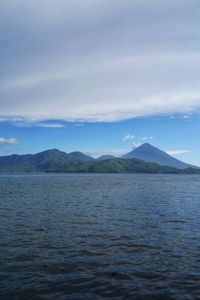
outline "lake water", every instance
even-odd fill
[[[178,299],[200,299],[200,175],[174,175],[110,174],[58,175],[54,174],[40,175],[0,175],[0,202],[1,212],[0,236],[1,240],[0,247],[1,254],[0,258],[1,284],[0,299],[18,299],[22,300],[41,299]]]

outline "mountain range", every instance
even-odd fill
[[[15,154],[7,156],[0,156],[0,172],[71,172],[108,173],[131,172],[154,173],[200,173],[200,168],[187,164],[176,159],[152,145],[146,143],[120,158],[108,155],[104,155],[96,159],[93,158],[81,152],[77,151],[70,153],[66,153],[62,151],[55,149],[48,150],[35,154],[19,155]]]

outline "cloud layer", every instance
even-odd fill
[[[199,16],[200,4],[199,0],[171,0],[167,1],[153,0],[112,0],[108,1],[102,0],[58,0],[32,0],[28,1],[18,0],[2,0],[0,4],[0,45],[1,57],[0,88],[0,117],[14,118],[19,117],[32,121],[53,119],[58,120],[116,121],[138,116],[178,113],[192,113],[200,110],[200,30],[200,20]]]

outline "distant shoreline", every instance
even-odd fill
[[[93,175],[100,174],[98,175],[105,174],[116,175],[114,174],[124,175],[128,174],[130,175],[134,174],[149,175],[200,175],[200,171],[196,172],[176,172],[178,173],[172,172],[59,172],[51,171],[53,172],[43,171],[39,171],[35,172],[31,171],[15,172],[8,172],[0,171],[0,175],[43,175],[54,175],[52,174],[59,175],[70,175],[74,174],[79,175],[89,174]]]

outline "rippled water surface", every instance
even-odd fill
[[[200,175],[142,175],[138,174],[116,175],[109,174],[77,175],[51,175],[0,175],[0,216],[1,220],[0,235],[1,239],[0,248],[1,254],[0,258],[1,284],[0,299],[97,299],[200,299]]]

